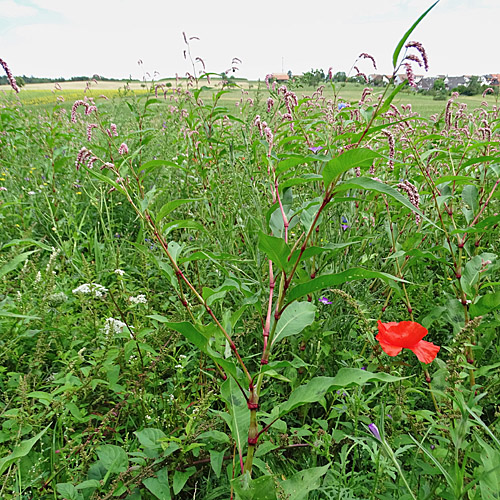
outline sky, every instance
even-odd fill
[[[312,69],[318,69],[349,72],[359,55],[364,52],[373,56],[378,64],[376,72],[367,58],[356,64],[363,73],[392,73],[392,54],[403,34],[433,2],[429,0],[291,0],[284,1],[192,0],[187,1],[153,0],[0,0],[0,58],[6,61],[14,75],[65,77],[96,74],[114,78],[159,79],[203,71],[202,65],[196,58],[202,59],[208,72],[220,73],[230,68],[234,57],[240,59],[235,76],[251,79],[263,79],[267,73],[289,72],[299,75]],[[500,73],[500,58],[497,23],[500,18],[500,0],[441,0],[408,38],[422,43],[428,55],[430,76]],[[183,54],[188,48],[195,67]],[[415,68],[415,74],[425,74],[423,70]],[[184,41],[183,31],[188,38],[189,48]]]

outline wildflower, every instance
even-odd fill
[[[129,150],[127,145],[125,144],[127,143],[122,143],[120,146],[118,151],[120,155],[128,154]]]
[[[382,323],[379,319],[378,324],[379,334],[375,337],[379,342],[383,351],[390,356],[395,356],[399,354],[403,348],[410,349],[417,357],[422,362],[427,364],[432,362],[435,358],[440,348],[432,343],[422,340],[427,334],[428,330],[420,324],[410,321]]]
[[[129,301],[133,304],[135,305],[142,304],[147,304],[147,299],[145,295],[143,294],[139,294],[139,295],[135,297],[133,296],[129,297]]]
[[[6,62],[0,58],[0,66],[2,66],[7,76],[7,79],[9,83],[13,90],[17,93],[20,91],[15,79],[10,70]]]
[[[270,96],[267,100],[267,112],[270,112],[272,108],[274,105],[274,101]]]
[[[372,63],[375,70],[377,69],[376,64],[374,57],[366,53],[361,53],[359,57],[359,58],[363,58],[370,59]]]
[[[333,302],[330,301],[325,297],[324,296],[320,298],[319,301],[320,302],[323,304],[328,305],[332,304]]]
[[[321,150],[324,148],[321,146],[315,146],[307,148],[311,151],[315,154],[316,154]]]
[[[71,122],[76,123],[77,120],[76,115],[76,111],[79,106],[83,106],[87,109],[86,110],[85,114],[89,114],[88,111],[90,105],[86,101],[82,100],[76,100],[73,105],[72,107],[71,114]]]
[[[344,231],[350,228],[352,226],[348,225],[348,221],[344,215],[341,220],[342,220],[342,224],[341,226]]]
[[[373,423],[372,423],[368,425],[369,432],[370,431],[374,437],[380,441],[381,441],[381,437],[377,426]]]
[[[7,191],[7,188],[3,186],[0,186],[0,191]]]
[[[413,72],[413,70],[410,63],[404,63],[404,67],[405,66],[408,83],[411,86],[415,88],[417,87],[415,80],[415,76]]]
[[[89,142],[92,140],[92,130],[93,128],[97,128],[99,126],[96,124],[88,124],[87,127],[87,138]]]
[[[104,328],[103,329],[106,336],[108,336],[111,334],[118,334],[123,332],[124,328],[126,328],[127,324],[121,321],[111,317],[105,320]],[[130,327],[128,328],[132,328],[134,327]]]
[[[113,272],[116,274],[120,276],[123,276],[125,273],[125,271],[120,269],[117,269]]]
[[[339,103],[338,104],[338,111],[341,111],[343,108],[348,107],[348,104],[343,102]]]
[[[109,290],[103,286],[99,284],[93,283],[88,284],[84,284],[72,290],[72,294],[91,294],[98,298],[102,297]]]
[[[424,48],[420,42],[413,41],[409,41],[405,46],[407,48],[414,48],[420,53],[424,66],[426,72],[429,68],[428,64],[428,60],[426,52]]]

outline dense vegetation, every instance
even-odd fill
[[[3,230],[0,242],[0,450],[1,498],[12,499],[202,498],[207,499],[494,499],[500,489],[499,332],[499,107],[487,103],[470,110],[454,94],[438,117],[422,118],[408,106],[397,107],[392,103],[403,87],[389,87],[379,96],[367,88],[357,102],[325,97],[321,88],[301,100],[285,86],[261,86],[252,98],[243,89],[237,107],[220,104],[230,83],[213,88],[206,75],[184,87],[153,86],[147,96],[130,92],[111,100],[86,98],[71,105],[58,101],[47,111],[6,99],[0,111],[0,215]],[[395,72],[406,55],[403,38],[394,55]]]

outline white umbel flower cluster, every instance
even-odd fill
[[[76,288],[72,290],[72,294],[93,294],[96,298],[100,298],[104,296],[108,289],[103,286],[99,284],[93,283],[88,284],[83,284]]]
[[[105,320],[104,328],[104,332],[106,336],[110,336],[109,335],[122,333],[125,328],[127,328],[127,325],[123,322],[117,319],[110,317]]]
[[[129,301],[133,304],[135,305],[140,304],[147,304],[147,299],[145,295],[144,294],[140,294],[134,297],[134,296],[129,297]]]

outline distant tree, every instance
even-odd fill
[[[19,87],[24,87],[26,83],[23,77],[21,76],[16,76],[15,79],[18,86]]]
[[[300,78],[302,84],[306,86],[310,86],[317,87],[322,83],[326,81],[326,76],[323,69],[318,69],[314,70],[312,69],[308,72],[304,73]]]
[[[446,91],[446,88],[445,83],[443,78],[440,78],[435,80],[433,86],[433,90],[437,92],[441,92]]]
[[[287,74],[290,79],[292,79],[293,75],[292,71],[290,70],[288,70]]]
[[[347,77],[345,72],[338,72],[334,74],[333,79],[334,82],[346,82],[347,78]]]

